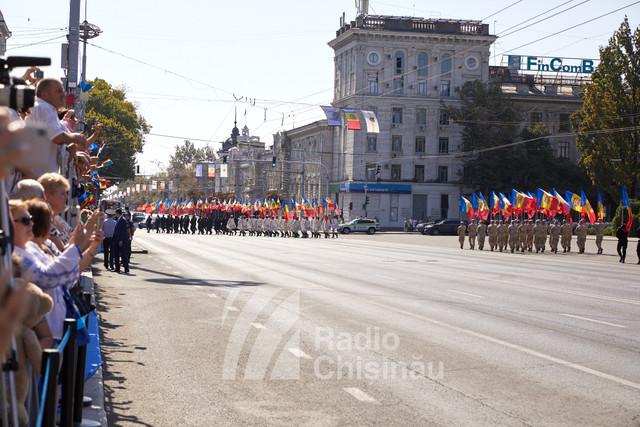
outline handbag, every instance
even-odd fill
[[[70,293],[66,288],[63,288],[63,295],[66,305],[66,318],[72,318],[76,319],[77,323],[77,337],[76,342],[77,346],[82,346],[88,344],[90,341],[90,337],[88,329],[84,321],[83,316],[78,308],[75,303],[73,298]]]

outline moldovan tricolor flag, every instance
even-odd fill
[[[461,206],[460,211],[463,212],[467,212],[469,216],[469,221],[471,221],[473,217],[474,213],[474,208],[473,210],[472,204],[469,200],[461,196]]]
[[[604,218],[604,209],[600,193],[598,188],[598,193],[597,212],[597,219],[603,220]]]
[[[628,233],[631,229],[633,219],[632,215],[632,211],[629,199],[625,188],[623,184],[622,186],[622,209],[626,208],[628,216],[628,221],[625,230]]]
[[[374,112],[370,111],[362,110],[363,115],[365,119],[366,124],[368,133],[379,133],[379,125],[376,117]]]
[[[354,110],[350,109],[343,109],[344,114],[348,124],[348,129],[351,130],[361,130],[361,127],[359,118],[357,114]]]
[[[581,190],[581,201],[582,211],[588,216],[590,223],[594,224],[596,220],[596,216],[594,211],[583,190]]]

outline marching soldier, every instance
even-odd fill
[[[533,228],[534,240],[534,245],[536,249],[536,253],[540,252],[540,250],[544,251],[544,245],[542,242],[542,221],[538,219],[538,221],[537,219]]]
[[[600,217],[596,222],[595,227],[596,244],[597,248],[597,254],[602,254],[603,252],[602,244],[604,233],[605,225]]]
[[[561,236],[561,244],[563,248],[563,252],[570,252],[571,248],[572,231],[573,227],[571,223],[568,223],[566,219],[564,219],[560,230]]]
[[[561,228],[557,220],[554,220],[552,224],[549,228],[549,240],[550,248],[553,253],[557,253],[560,234]]]
[[[509,238],[508,242],[512,254],[514,251],[517,247],[518,243],[518,229],[517,220],[512,220],[508,228],[508,234]]]
[[[471,222],[467,228],[467,230],[469,233],[469,238],[470,250],[474,250],[477,233],[477,230],[478,226],[475,220]]]
[[[338,230],[340,222],[338,217],[336,214],[331,221],[331,224],[332,238],[338,238]]]
[[[500,220],[499,224],[497,228],[498,234],[498,243],[500,252],[507,249],[508,245],[508,237],[509,239],[508,227],[504,220]]]
[[[478,246],[479,250],[483,250],[486,235],[487,227],[482,220],[477,227],[477,234]]]
[[[526,248],[526,230],[527,226],[526,224],[526,220],[521,221],[523,222],[518,222],[517,231],[517,241],[516,250],[520,250],[521,252],[525,252]]]
[[[498,227],[496,224],[496,220],[492,220],[487,228],[487,230],[489,241],[490,250],[493,252],[497,245],[498,235]]]
[[[458,238],[461,250],[463,248],[467,228],[464,222],[465,221],[461,221],[459,227],[457,228]]]
[[[579,253],[581,254],[585,252],[586,241],[587,233],[587,227],[586,223],[584,219],[581,219],[578,226],[575,231],[576,237],[577,235],[577,244],[579,249]]]
[[[530,251],[531,253],[533,248],[534,234],[534,225],[532,220],[528,220],[527,222],[526,220],[526,250]]]

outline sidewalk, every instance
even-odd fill
[[[104,403],[105,402],[104,393],[102,365],[90,378],[85,381],[84,390],[84,396],[92,399],[92,405],[83,407],[83,422],[90,421],[98,422],[102,427],[108,427]],[[94,299],[94,281],[91,266],[86,271],[82,273],[82,278],[84,286],[84,292],[92,295],[92,303]]]

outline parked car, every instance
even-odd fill
[[[422,234],[427,235],[437,235],[444,234],[457,235],[457,229],[460,224],[461,220],[453,219],[446,219],[435,223],[426,225],[422,230]],[[464,222],[466,225],[466,221],[461,221]]]
[[[375,232],[379,230],[379,224],[377,221],[370,219],[356,219],[340,225],[337,230],[344,234],[348,234],[352,232],[365,232],[371,235],[375,234]]]
[[[419,222],[415,227],[413,231],[419,232],[422,233],[425,226],[432,224],[434,224],[443,220],[444,219],[438,219],[434,220],[430,220]]]

